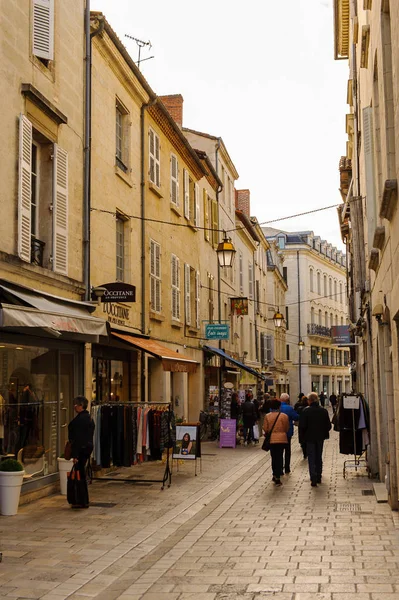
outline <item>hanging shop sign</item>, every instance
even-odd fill
[[[209,323],[205,325],[205,338],[209,340],[228,340],[230,336],[229,329],[229,325],[227,324],[213,323]]]
[[[343,325],[339,326],[331,326],[331,334],[332,344],[341,346],[345,346],[351,343],[351,333],[347,325]]]
[[[119,325],[124,325],[129,321],[130,313],[130,309],[126,307],[120,306],[114,303],[106,302],[103,306],[103,311],[107,316],[107,320],[111,323]]]
[[[135,286],[122,282],[113,282],[101,285],[100,288],[104,288],[104,293],[101,298],[102,303],[112,302],[116,303],[119,302],[128,303],[132,303],[136,302],[136,290]],[[94,295],[93,300],[97,299]]]
[[[231,303],[231,311],[232,313],[237,315],[238,316],[248,315],[248,298],[242,297],[238,297],[236,298],[232,298],[230,299]]]

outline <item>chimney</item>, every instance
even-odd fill
[[[183,115],[183,104],[184,100],[181,94],[177,94],[172,95],[160,96],[161,100],[170,114],[171,116],[180,128],[182,127]]]
[[[243,190],[236,190],[236,207],[237,209],[242,211],[246,216],[250,217],[250,191],[249,189],[245,189]]]

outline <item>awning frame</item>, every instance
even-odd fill
[[[204,345],[202,350],[210,352],[226,360],[244,370],[250,373],[260,379],[265,380],[265,376],[248,366],[235,359],[226,353],[221,349],[205,345]]]

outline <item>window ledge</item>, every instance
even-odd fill
[[[170,209],[181,218],[182,214],[178,206],[177,206],[172,202],[170,202]]]
[[[165,321],[165,316],[164,316],[160,313],[155,313],[157,312],[150,311],[149,316],[150,319],[156,321],[161,322]]]
[[[131,177],[128,173],[126,173],[117,165],[115,165],[115,174],[119,177],[131,188],[134,186],[133,181]]]
[[[161,187],[159,187],[151,181],[149,181],[149,189],[153,191],[159,198],[163,198]]]
[[[173,320],[172,319],[171,325],[172,327],[181,329],[183,327],[183,323],[181,321]]]
[[[195,334],[199,334],[200,333],[200,329],[190,325],[187,325],[189,333]]]

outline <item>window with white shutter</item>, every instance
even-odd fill
[[[267,335],[265,336],[266,344],[266,362],[269,364],[273,362],[274,358],[274,337],[271,335]]]
[[[243,256],[241,252],[239,250],[239,282],[240,294],[242,295],[244,292],[244,287],[243,268]]]
[[[179,207],[179,192],[178,169],[178,161],[175,155],[171,154],[170,162],[171,168],[170,194],[170,199],[171,203],[178,207]]]
[[[212,237],[213,247],[217,247],[219,241],[218,220],[218,205],[216,201],[212,200],[211,204],[212,212]]]
[[[68,155],[66,151],[61,148],[56,144],[54,144],[54,150],[53,167],[54,171],[53,184],[53,270],[58,273],[68,275]]]
[[[151,239],[150,246],[150,298],[151,310],[158,313],[161,313],[161,258],[160,245]]]
[[[194,200],[195,205],[194,220],[194,225],[197,227],[201,226],[200,225],[200,189],[198,183],[195,183],[194,192],[195,199]]]
[[[184,174],[184,217],[189,220],[190,218],[190,186],[189,182],[190,182],[189,172],[185,168],[183,172]]]
[[[172,254],[171,259],[171,263],[172,301],[172,319],[180,320],[180,261],[178,257]]]
[[[185,263],[184,268],[184,275],[185,297],[185,321],[187,325],[191,325],[191,296],[190,273],[190,265]]]
[[[152,183],[158,187],[160,187],[160,142],[159,137],[151,127],[149,130],[149,178]]]
[[[249,291],[249,299],[253,299],[254,292],[253,287],[254,287],[253,274],[253,264],[251,263],[249,263],[248,267],[248,271]]]
[[[203,201],[204,223],[204,236],[205,240],[209,241],[210,239],[210,214],[209,212],[211,208],[210,205],[210,200],[208,195],[205,189],[203,189]]]
[[[199,329],[200,327],[201,322],[200,315],[200,273],[197,271],[195,274],[195,308],[196,324],[196,328]]]
[[[33,0],[33,8],[32,53],[36,56],[44,61],[49,61],[54,59],[54,0]]]
[[[213,324],[214,318],[214,279],[213,275],[208,272],[207,274],[208,286],[208,314],[209,322]]]
[[[116,114],[115,120],[116,134],[116,143],[115,156],[116,166],[120,168],[124,173],[128,173],[130,166],[130,136],[131,124],[129,112],[120,100],[116,97],[116,108],[115,106]]]
[[[377,223],[376,192],[375,191],[375,172],[374,149],[373,111],[373,107],[367,107],[363,109],[363,135],[364,157],[364,161],[366,181],[366,206],[367,216],[368,238],[368,243],[369,253],[373,245],[374,234]]]
[[[25,116],[21,114],[19,124],[19,167],[18,204],[18,256],[23,260],[27,262],[31,262],[31,189],[32,181],[31,177],[32,159],[32,126],[29,120]]]

